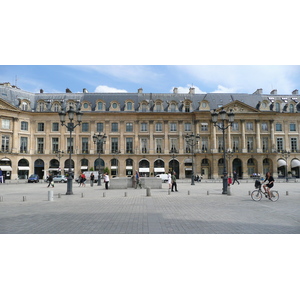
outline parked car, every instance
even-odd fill
[[[30,175],[28,179],[28,183],[35,182],[35,183],[39,182],[39,175],[35,174],[31,174],[33,175]]]
[[[57,175],[53,177],[53,181],[56,182],[66,183],[67,181],[67,177],[64,175]]]
[[[156,175],[156,177],[161,178],[162,182],[167,182],[168,180],[168,174],[160,174]]]

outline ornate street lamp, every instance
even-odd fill
[[[185,138],[187,145],[191,147],[192,157],[192,172],[191,181],[191,185],[195,185],[194,180],[194,146],[197,145],[198,142],[200,138],[200,136],[199,134],[195,135],[193,133],[185,135]]]
[[[175,165],[175,161],[176,155],[174,155],[178,153],[178,152],[175,147],[172,147],[169,153],[172,155],[172,174],[174,174]]]
[[[228,178],[227,176],[226,161],[225,132],[232,124],[234,121],[234,114],[231,109],[228,113],[222,107],[222,109],[219,113],[215,110],[211,112],[212,121],[214,125],[215,126],[222,130],[223,138],[223,167],[224,165],[223,174],[223,189],[222,194],[227,194]],[[225,125],[226,115],[228,118],[228,124],[226,127]],[[220,124],[216,123],[218,122],[218,117],[220,115],[221,122]]]
[[[61,175],[61,169],[60,160],[63,156],[64,151],[59,150],[55,152],[56,157],[58,157],[59,161],[59,175]]]
[[[285,169],[286,182],[288,182],[288,171],[287,164],[287,160],[290,156],[290,152],[289,152],[286,150],[282,150],[280,153],[285,159],[286,162]]]
[[[106,133],[97,133],[99,134],[94,134],[93,137],[94,144],[97,144],[98,154],[98,181],[97,185],[100,186],[101,186],[101,178],[100,165],[101,167],[100,159],[100,155],[102,148],[101,146],[106,143],[106,138],[108,137],[104,134]]]
[[[82,121],[82,117],[83,113],[82,113],[79,108],[76,112],[71,105],[69,109],[66,113],[62,110],[59,114],[60,120],[62,126],[65,126],[70,133],[69,148],[69,168],[67,182],[67,190],[66,195],[72,195],[73,193],[72,188],[72,184],[73,180],[71,166],[72,146],[72,141],[71,143],[72,137],[72,133],[76,127],[80,125]],[[73,122],[75,114],[76,114],[77,120],[77,124],[74,124]],[[70,123],[65,124],[66,115],[68,116],[69,122]]]

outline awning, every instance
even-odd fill
[[[286,166],[286,161],[282,159],[279,159],[277,162],[277,166],[279,167],[284,166]]]
[[[149,173],[150,171],[150,169],[148,168],[139,168],[139,172]]]
[[[87,170],[88,168],[88,166],[81,166],[81,170]]]
[[[10,166],[0,166],[1,170],[4,171],[12,171],[12,167]]]
[[[186,171],[192,171],[192,168],[185,168]]]
[[[57,168],[49,168],[48,171],[59,171],[61,169]]]
[[[154,168],[154,172],[161,172],[165,173],[165,168]]]
[[[10,159],[6,158],[2,158],[1,161],[10,161]]]
[[[126,166],[126,170],[132,170],[134,168],[131,166]]]
[[[293,168],[300,167],[300,161],[297,159],[293,159],[291,162],[291,168]]]
[[[111,169],[118,169],[118,166],[111,166]]]
[[[30,170],[30,167],[26,166],[18,166],[18,170]]]
[[[64,168],[64,171],[69,171],[69,168]],[[71,171],[74,171],[74,168],[71,168]]]

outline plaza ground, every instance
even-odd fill
[[[300,183],[294,182],[276,182],[274,189],[279,191],[280,197],[276,203],[265,198],[258,202],[252,200],[249,192],[254,190],[254,181],[241,181],[240,185],[236,184],[230,187],[230,195],[222,195],[222,182],[215,182],[203,181],[192,186],[190,180],[178,180],[178,192],[169,192],[167,183],[162,183],[163,189],[151,189],[151,195],[147,196],[146,189],[105,190],[104,185],[91,187],[88,183],[85,187],[78,187],[77,183],[73,184],[73,195],[66,195],[67,184],[57,183],[54,188],[48,188],[46,183],[9,183],[0,185],[0,234],[6,234],[296,234],[300,233]],[[53,191],[53,201],[48,201],[48,194],[49,190]]]

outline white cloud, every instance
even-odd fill
[[[212,92],[213,93],[233,93],[237,92],[235,88],[228,88],[221,85],[218,85],[218,89]]]
[[[118,89],[113,87],[109,87],[104,85],[100,85],[96,87],[95,92],[98,93],[127,93],[127,91],[122,89]]]
[[[198,94],[207,93],[203,91],[198,87],[191,84],[187,84],[187,86],[185,87],[180,87],[182,86],[177,87],[178,89],[178,93],[189,93],[189,90],[192,86],[195,90],[195,93]],[[173,91],[174,87],[169,91],[172,93],[173,93]]]

